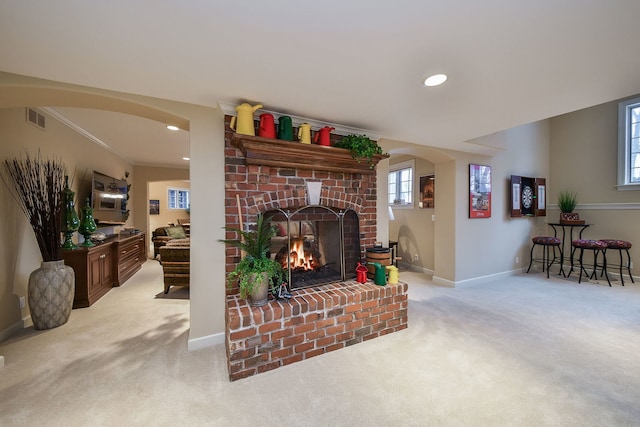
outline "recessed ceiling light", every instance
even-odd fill
[[[180,129],[176,126],[172,125],[166,125],[167,129],[174,131],[176,131]]]
[[[188,161],[191,159],[188,157],[183,157],[183,160]]]
[[[429,77],[425,79],[424,84],[426,86],[430,87],[437,86],[442,84],[447,80],[447,76],[444,74],[437,74]]]

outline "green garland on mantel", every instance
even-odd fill
[[[382,148],[374,141],[365,135],[357,135],[353,134],[344,136],[342,139],[335,143],[335,147],[347,149],[351,152],[352,157],[359,162],[362,159],[368,159],[371,169],[376,165],[371,159],[378,154],[382,155],[383,153]]]

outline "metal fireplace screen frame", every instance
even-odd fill
[[[279,209],[268,211],[265,215],[278,230],[277,236],[272,241],[272,248],[271,257],[275,259],[282,255],[278,250],[284,248],[286,243],[286,275],[289,289],[296,289],[355,278],[355,269],[361,258],[360,247],[359,219],[357,213],[351,209],[344,209],[336,210],[329,207],[318,205],[309,205],[295,210],[287,210]],[[333,227],[337,222],[339,246],[339,269],[335,274],[308,280],[304,278],[300,279],[300,273],[291,263],[291,255],[295,239],[304,242],[312,242],[320,237],[318,228]],[[331,243],[324,241],[323,248],[327,248]],[[306,238],[313,235],[312,239]]]

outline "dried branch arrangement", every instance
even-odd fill
[[[49,160],[43,160],[39,152],[34,159],[26,153],[25,158],[17,159],[8,159],[4,161],[5,173],[2,174],[2,178],[28,219],[36,238],[42,257],[44,261],[62,260],[61,233],[64,204],[63,196],[64,178],[67,172],[67,168],[59,159]]]

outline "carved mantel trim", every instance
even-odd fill
[[[368,174],[375,174],[375,167],[380,160],[389,157],[389,154],[374,155],[370,162],[367,158],[353,159],[350,153],[347,149],[309,144],[238,134],[234,134],[230,142],[242,151],[247,165],[260,165],[287,168],[294,168],[336,172]]]

